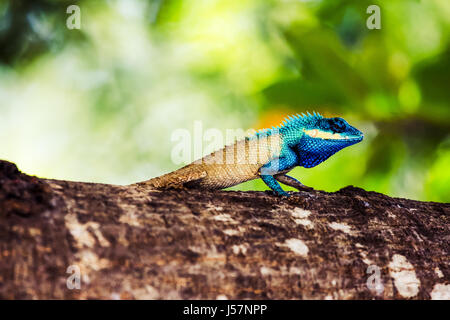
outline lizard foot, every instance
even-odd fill
[[[282,191],[265,190],[267,191],[264,192],[272,196],[277,196],[283,198],[287,198],[291,196],[291,195],[284,191],[280,192]]]

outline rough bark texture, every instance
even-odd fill
[[[294,193],[290,199],[281,199],[264,192],[196,191],[141,192],[131,187],[40,179],[20,173],[14,164],[0,161],[0,298],[7,299],[116,299],[246,299],[370,299],[377,298],[450,299],[449,268],[449,204],[416,201],[394,198],[353,187],[346,187],[334,193],[313,190]],[[69,289],[66,283],[75,284],[71,265],[77,265],[81,272],[81,289]],[[380,280],[377,288],[377,273]]]

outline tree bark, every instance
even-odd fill
[[[0,298],[5,299],[304,299],[450,299],[449,268],[449,222],[450,204],[416,201],[396,198],[350,186],[333,193],[314,190],[295,192],[289,199],[279,198],[265,192],[211,191],[190,190],[143,191],[133,187],[42,179],[20,173],[14,164],[0,160]]]

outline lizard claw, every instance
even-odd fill
[[[280,192],[282,191],[274,191],[274,194],[277,196],[282,197],[286,197],[286,198],[291,196],[291,195],[284,191]]]
[[[271,190],[266,190],[265,193],[270,195],[272,196],[276,196],[284,198],[290,197],[290,193],[289,195],[288,193],[283,191],[284,192],[280,192]]]

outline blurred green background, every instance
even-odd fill
[[[204,129],[261,128],[278,124],[287,114],[316,110],[326,116],[341,116],[365,133],[365,141],[342,151],[317,167],[310,169],[296,168],[291,173],[306,185],[333,192],[349,184],[399,197],[450,202],[450,0],[415,1],[411,0],[380,1],[292,0],[201,0],[189,1],[175,0],[43,1],[0,0],[0,158],[15,162],[22,171],[42,177],[121,184],[141,181],[180,167],[170,159],[174,144],[170,136],[178,128],[192,129],[195,120],[201,120]],[[367,6],[377,4],[381,9],[381,30],[370,30],[366,28]],[[67,7],[76,3],[81,9],[81,30],[70,30],[66,27]],[[244,190],[266,190],[261,181],[251,181],[233,188]]]

